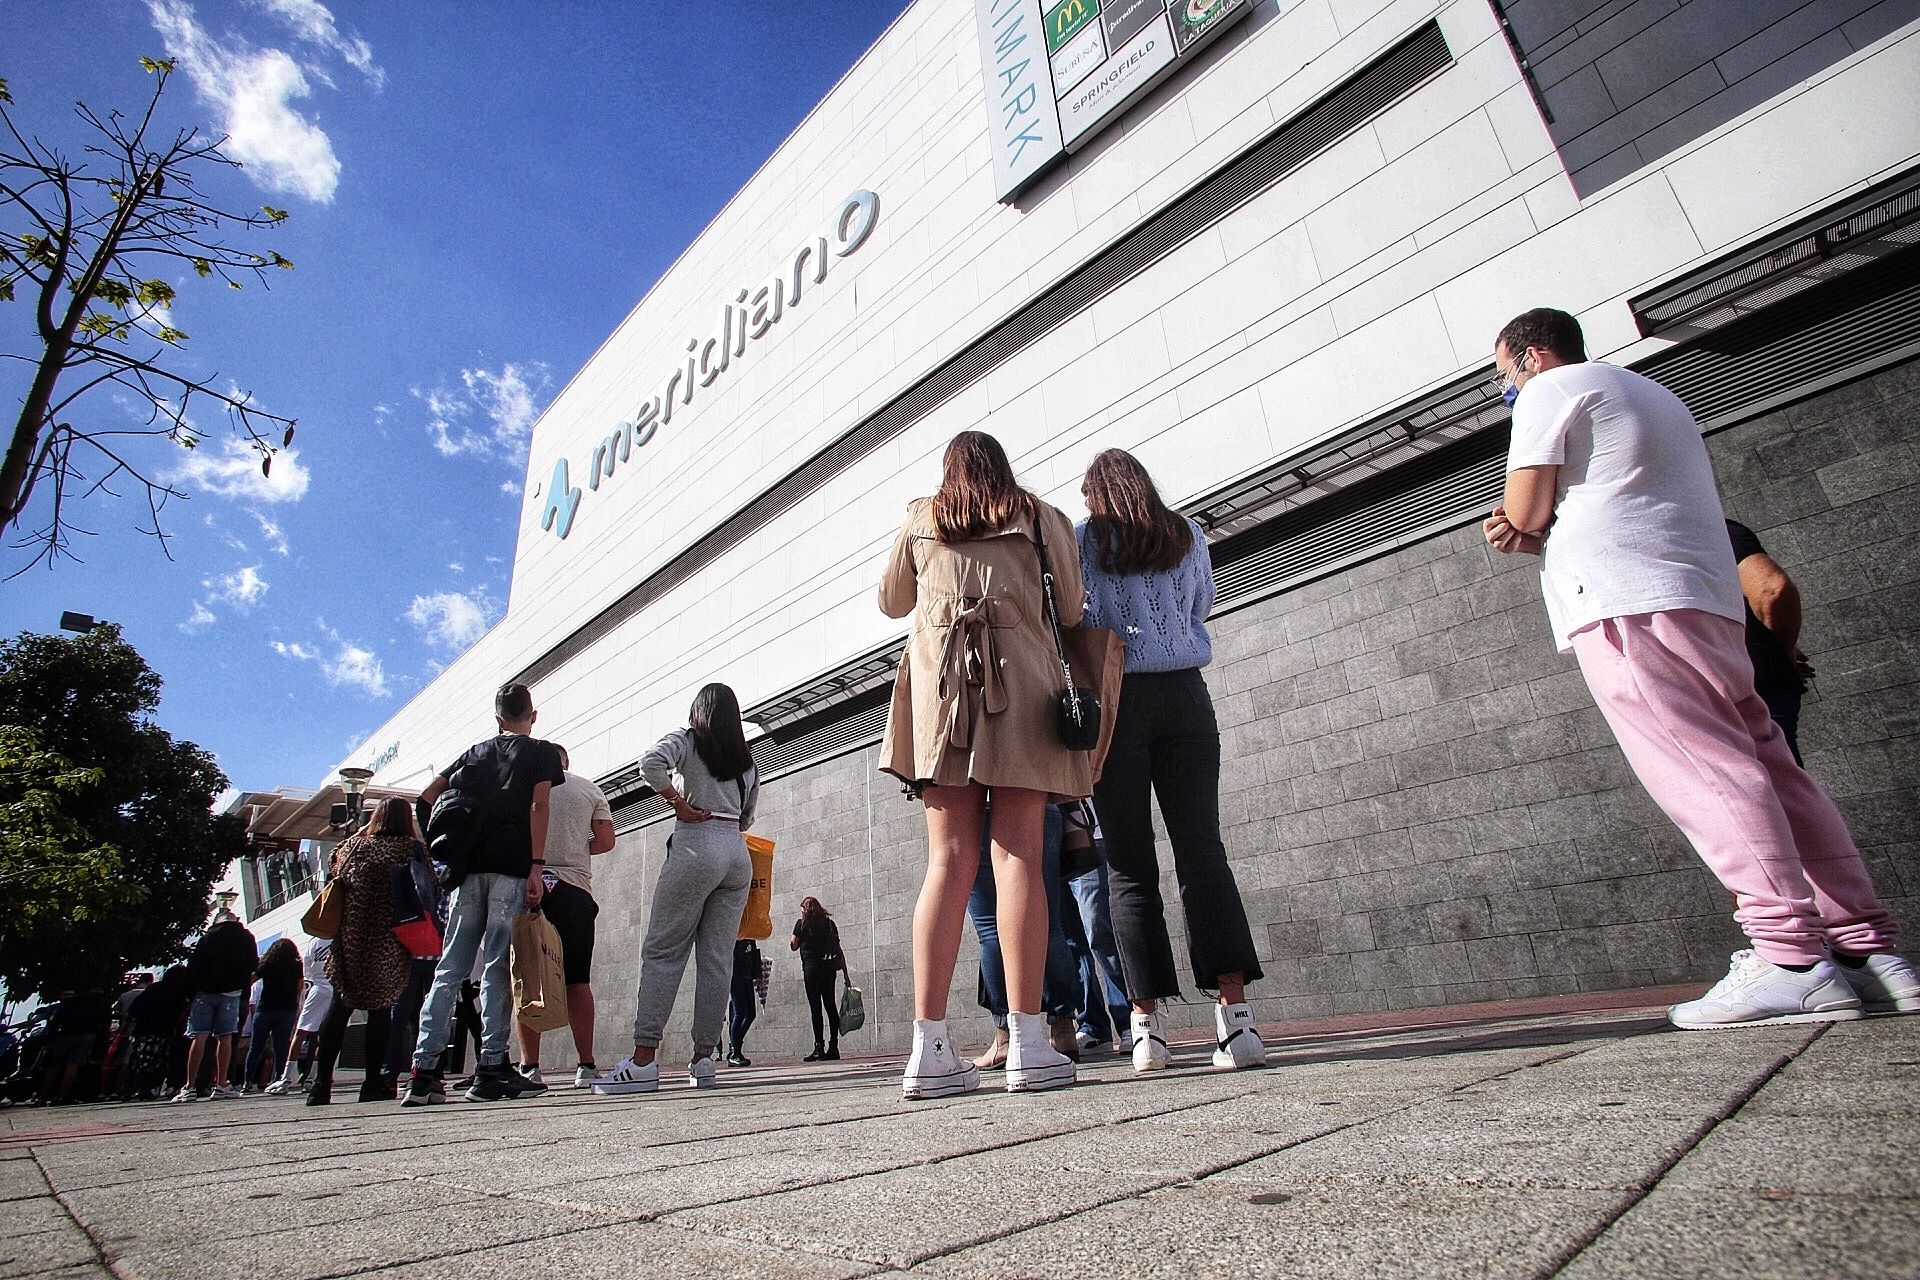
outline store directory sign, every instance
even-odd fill
[[[1063,156],[1073,152],[1251,9],[1251,0],[975,0],[998,200],[1008,200]]]

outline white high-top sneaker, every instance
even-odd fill
[[[1259,1036],[1253,1013],[1249,1005],[1243,1002],[1229,1005],[1215,1005],[1217,1044],[1212,1061],[1217,1068],[1240,1069],[1264,1066],[1266,1062],[1265,1047]]]
[[[946,1096],[968,1092],[979,1087],[979,1070],[972,1062],[961,1058],[951,1041],[945,1019],[915,1019],[912,1050],[902,1079],[902,1097],[912,1100]]]
[[[1165,1040],[1163,1017],[1157,1009],[1151,1014],[1133,1011],[1131,1018],[1132,1055],[1134,1071],[1141,1072],[1164,1069],[1170,1064],[1171,1055]]]
[[[1006,1089],[1010,1092],[1047,1090],[1072,1085],[1076,1079],[1076,1066],[1072,1060],[1054,1048],[1051,1042],[1052,1030],[1045,1014],[1010,1012],[1008,1057],[1005,1065]]]

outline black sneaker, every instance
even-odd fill
[[[401,1105],[405,1107],[423,1106],[446,1101],[444,1086],[437,1072],[414,1068],[411,1073],[407,1092],[401,1099]]]
[[[830,1044],[822,1055],[822,1060],[835,1061],[840,1060],[840,1053],[837,1042]]]
[[[730,1066],[739,1067],[751,1067],[751,1061],[743,1053],[736,1049],[728,1054],[726,1060]]]
[[[514,1099],[519,1096],[520,1091],[516,1083],[517,1077],[506,1063],[479,1066],[472,1083],[465,1093],[465,1099],[474,1102],[489,1102]]]
[[[510,1064],[503,1064],[511,1085],[515,1091],[515,1096],[532,1096],[546,1092],[550,1087],[542,1078],[537,1065],[524,1072]]]

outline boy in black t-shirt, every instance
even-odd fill
[[[513,916],[524,906],[535,909],[542,898],[550,789],[565,781],[557,748],[530,736],[537,713],[527,686],[508,683],[496,695],[497,736],[472,747],[430,783],[420,798],[429,807],[458,772],[463,790],[478,794],[484,815],[466,875],[455,890],[450,904],[446,943],[421,1012],[410,1084],[402,1105],[415,1106],[444,1100],[444,1088],[434,1067],[450,1037],[454,1002],[477,954],[482,962],[480,999],[482,1034],[478,1069],[467,1099],[491,1102],[545,1089],[513,1071],[506,1059],[513,1016],[509,954]]]

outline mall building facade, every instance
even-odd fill
[[[621,1056],[651,891],[671,821],[635,765],[708,680],[739,691],[766,783],[757,830],[777,841],[773,998],[752,1044],[776,1057],[812,1039],[785,928],[806,893],[835,911],[871,1021],[849,1048],[902,1049],[910,1033],[910,918],[926,851],[921,809],[875,767],[887,696],[905,629],[876,608],[878,575],[909,500],[934,488],[945,442],[970,427],[999,437],[1027,485],[1075,515],[1084,465],[1105,446],[1129,448],[1209,534],[1220,588],[1209,681],[1224,736],[1224,831],[1267,976],[1251,990],[1264,1022],[1707,980],[1737,943],[1727,898],[1634,783],[1572,664],[1553,652],[1532,564],[1489,554],[1477,526],[1500,492],[1508,419],[1489,381],[1493,335],[1517,311],[1548,304],[1579,315],[1595,356],[1638,367],[1680,393],[1706,429],[1728,512],[1752,526],[1806,594],[1805,647],[1819,673],[1802,722],[1808,763],[1839,799],[1895,912],[1914,921],[1920,502],[1913,423],[1920,407],[1920,0],[1740,3],[1735,0],[1106,0],[917,0],[855,64],[564,387],[534,427],[507,615],[341,765],[375,769],[375,790],[413,791],[491,729],[491,692],[507,679],[532,684],[542,729],[609,791],[620,841],[596,866],[601,1060]],[[953,1004],[967,1035],[984,1040],[967,945]]]

